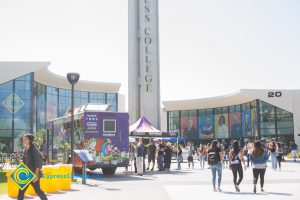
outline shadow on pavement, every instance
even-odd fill
[[[289,193],[285,193],[271,192],[266,192],[266,194],[269,194],[281,196],[292,196],[294,195]]]
[[[86,184],[85,186],[94,188],[98,188],[110,191],[121,191],[122,189],[117,188],[113,188],[103,187],[98,184]]]
[[[255,195],[253,196],[260,195],[269,195],[285,196],[293,196],[292,194],[288,193],[271,192],[258,193],[254,194],[253,192],[235,192],[223,191],[224,194],[235,195]]]

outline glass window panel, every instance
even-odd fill
[[[275,128],[275,122],[261,122],[260,125],[261,128]]]
[[[8,105],[11,105],[8,100],[12,97],[13,93],[13,81],[10,81],[0,85],[0,130],[4,128],[4,132],[2,132],[3,135],[1,136],[7,136],[7,134],[10,134],[12,126],[12,110],[13,108]],[[5,103],[7,100],[7,104]]]
[[[88,92],[81,92],[81,98],[88,99]]]
[[[13,147],[13,141],[11,137],[6,137],[1,135],[2,131],[0,129],[0,151],[6,153],[13,152],[12,145]]]
[[[203,110],[198,110],[198,114],[202,116],[205,115],[205,109],[201,109]]]
[[[215,110],[215,114],[221,114],[222,113],[222,109],[220,108],[216,108]]]
[[[294,137],[294,131],[293,127],[289,127],[291,128],[278,128],[278,135],[293,135]]]
[[[256,100],[255,100],[250,103],[251,109],[256,108]]]
[[[58,112],[57,107],[58,109],[58,89],[56,88],[51,87],[47,86],[47,121],[57,118]]]
[[[189,112],[187,111],[181,111],[181,117],[186,116],[190,115],[189,114]]]
[[[16,81],[24,81],[31,82],[31,78],[32,76],[30,72],[29,74],[27,74],[18,78],[16,78]]]
[[[214,109],[206,109],[206,115],[213,115],[214,113]]]
[[[228,107],[222,107],[222,114],[224,114],[228,113]]]
[[[260,132],[261,134],[261,136],[275,136],[275,129],[267,129],[261,128]]]
[[[12,135],[12,131],[10,127],[9,129],[5,130],[1,130],[0,128],[0,137],[11,137]]]

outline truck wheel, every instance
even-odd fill
[[[78,167],[75,167],[74,170],[74,174],[82,174],[82,168]]]
[[[87,168],[92,171],[93,171],[97,169],[97,167],[94,167],[92,166]]]
[[[114,175],[117,168],[118,167],[102,167],[101,170],[102,168],[103,175],[107,176],[112,175]]]

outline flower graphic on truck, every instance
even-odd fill
[[[87,151],[88,150],[94,159],[94,162],[99,163],[116,165],[126,160],[127,156],[126,151],[122,152],[118,149],[117,145],[112,144],[112,143],[111,139],[107,138],[103,140],[102,139],[90,138],[92,139],[85,140],[84,147]]]

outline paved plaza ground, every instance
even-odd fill
[[[151,173],[147,172],[145,176],[139,177],[130,173],[127,174],[123,173],[123,168],[119,169],[116,175],[112,177],[102,177],[95,179],[88,179],[88,185],[72,184],[72,191],[63,191],[48,195],[48,200],[77,200],[88,199],[131,200],[135,199],[152,200],[170,200],[195,199],[220,199],[218,200],[229,199],[233,200],[237,199],[241,200],[250,199],[273,199],[279,199],[300,200],[300,163],[288,162],[283,163],[282,171],[273,171],[270,167],[270,162],[266,173],[265,192],[261,193],[260,190],[257,194],[253,194],[252,177],[252,171],[250,167],[245,173],[244,179],[240,187],[241,193],[236,193],[232,181],[232,173],[227,169],[223,170],[222,192],[213,192],[211,182],[211,171],[208,169],[200,170],[199,162],[195,162],[195,170],[188,169],[186,163],[182,164],[184,170],[178,171],[173,170],[170,174],[155,172]],[[12,198],[6,196],[0,196],[0,200],[8,200]],[[27,199],[37,200],[37,197],[27,197]],[[176,164],[174,162],[171,167],[175,168]],[[129,166],[129,171],[131,170]]]

